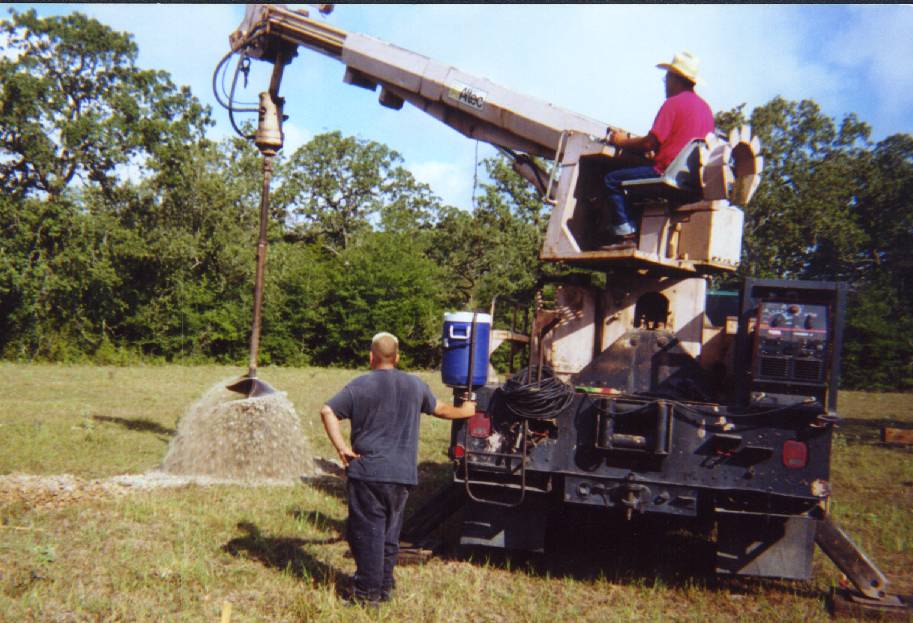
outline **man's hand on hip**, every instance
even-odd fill
[[[348,467],[352,460],[360,458],[360,455],[356,453],[349,447],[346,446],[340,449],[337,449],[337,453],[344,467]]]
[[[320,413],[326,432],[340,459],[344,467],[348,467],[351,461],[361,457],[352,450],[346,442],[340,430],[339,420],[330,406],[325,404],[321,409]]]

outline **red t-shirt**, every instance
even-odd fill
[[[661,175],[686,144],[693,139],[703,139],[707,134],[715,129],[714,117],[709,105],[693,91],[685,91],[665,100],[657,115],[650,131],[658,139],[660,146],[654,161],[654,167]]]

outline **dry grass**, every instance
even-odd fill
[[[142,367],[32,366],[3,364],[6,391],[0,398],[0,473],[73,474],[79,486],[68,489],[0,488],[0,621],[218,621],[225,601],[232,604],[232,621],[581,621],[828,620],[822,596],[838,574],[824,557],[816,554],[816,579],[807,583],[716,579],[689,571],[692,556],[700,555],[702,545],[685,535],[639,544],[606,542],[572,550],[559,560],[517,556],[435,559],[422,566],[404,566],[398,570],[399,594],[394,602],[373,613],[346,607],[336,596],[337,585],[355,567],[341,538],[345,516],[342,482],[329,479],[320,484],[279,487],[193,486],[118,494],[91,480],[156,468],[183,410],[213,384],[240,372],[228,367]],[[880,447],[878,429],[887,422],[913,424],[908,395],[842,393],[842,413],[849,420],[836,437],[833,463],[834,511],[840,521],[903,589],[913,593],[913,449]],[[357,373],[351,371],[316,369],[265,369],[262,377],[287,394],[296,406],[318,456],[333,456],[315,414],[321,403]],[[423,482],[411,502],[421,502],[448,473],[444,453],[449,435],[448,423],[425,418],[420,451]],[[433,372],[424,375],[441,398],[448,396]]]

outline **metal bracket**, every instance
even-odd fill
[[[870,613],[888,617],[896,616],[905,619],[913,615],[913,602],[910,597],[903,597],[887,592],[889,581],[878,568],[852,540],[849,535],[836,525],[828,516],[818,522],[815,541],[824,552],[846,576],[858,591],[843,589],[833,592],[832,603],[835,614],[849,614],[855,616],[863,616]]]
[[[822,550],[848,578],[862,595],[871,599],[881,599],[885,597],[889,581],[878,568],[852,540],[849,536],[832,521],[830,517],[826,517],[818,523],[815,540]]]

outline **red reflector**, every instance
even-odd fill
[[[487,438],[491,433],[491,421],[487,414],[478,410],[469,420],[469,434],[474,438]]]
[[[465,454],[465,448],[461,445],[455,445],[452,450],[453,457],[457,459],[462,458]]]
[[[808,451],[806,444],[796,440],[787,440],[783,445],[782,459],[784,465],[788,468],[803,468],[807,465]]]

